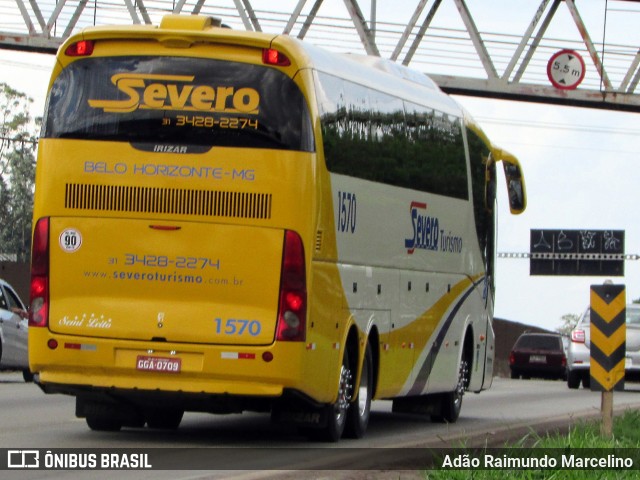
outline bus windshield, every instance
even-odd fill
[[[276,149],[313,152],[313,139],[308,110],[302,92],[290,78],[277,70],[257,65],[202,58],[124,56],[81,59],[67,66],[56,79],[51,89],[47,113],[42,136],[46,138],[66,138],[129,142],[136,145],[165,143],[209,147],[215,146]]]

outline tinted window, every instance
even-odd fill
[[[559,337],[544,335],[524,335],[519,338],[516,344],[516,348],[521,349],[530,349],[554,351],[562,349],[562,343]]]
[[[421,105],[409,103],[396,96],[371,89],[322,73],[318,73],[318,95],[321,118],[325,159],[328,169],[333,172],[402,187],[464,199],[468,199],[467,168],[460,119]]]
[[[293,81],[281,72],[268,67],[215,60],[177,57],[109,57],[83,59],[70,64],[56,79],[51,90],[43,133],[43,137],[123,141],[134,143],[158,143],[279,149],[313,151],[312,131],[305,99]]]
[[[489,162],[490,150],[484,142],[474,131],[466,129],[469,149],[474,210],[475,221],[479,243],[488,274],[493,284],[494,257],[495,253],[492,249],[495,245],[495,218],[493,210],[496,197],[496,171],[495,162]]]

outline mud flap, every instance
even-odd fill
[[[96,417],[107,419],[112,423],[127,427],[133,427],[138,428],[144,426],[144,418],[139,410],[128,404],[109,401],[98,401],[84,397],[78,396],[76,399],[75,416],[79,418]]]
[[[429,416],[441,414],[442,408],[442,395],[436,394],[429,395],[395,398],[392,403],[392,413],[400,413]]]
[[[314,429],[319,429],[323,428],[327,425],[328,417],[328,410],[325,405],[316,403],[300,395],[292,394],[284,396],[273,405],[271,412],[271,420],[275,423],[286,425],[292,425],[298,427]]]

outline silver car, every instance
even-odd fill
[[[31,381],[33,377],[29,370],[28,355],[28,317],[26,309],[21,299],[12,287],[5,281],[0,278],[0,369],[5,370],[9,369],[14,370],[21,370],[25,381]]]
[[[572,331],[567,357],[567,383],[569,388],[576,389],[582,384],[584,388],[590,388],[590,308],[587,308],[580,318],[576,326]],[[625,370],[625,380],[635,381],[640,380],[640,304],[626,304],[626,347]]]

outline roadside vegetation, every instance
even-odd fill
[[[32,117],[30,111],[33,101],[27,95],[16,90],[4,83],[0,83],[0,258],[27,263],[30,257],[32,210],[35,175],[37,132],[41,119]]]
[[[637,452],[640,447],[640,410],[630,410],[614,419],[613,434],[612,438],[603,438],[600,433],[600,421],[594,421],[581,423],[571,428],[567,435],[553,435],[539,436],[535,434],[528,435],[519,441],[504,446],[503,453],[513,457],[527,457],[523,450],[535,449],[558,453],[584,449],[595,456],[604,456],[616,452],[620,455],[626,448],[628,452]],[[640,466],[636,460],[635,469],[624,470],[590,469],[553,469],[537,470],[515,469],[497,469],[483,470],[478,468],[455,470],[449,468],[424,472],[424,478],[431,480],[483,479],[563,480],[640,479]],[[482,452],[469,455],[477,458],[482,456]],[[636,459],[639,455],[633,454]]]

